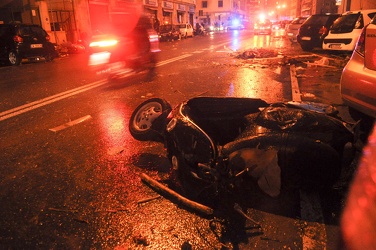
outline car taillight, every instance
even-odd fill
[[[355,49],[355,51],[363,56],[364,56],[365,48],[365,31],[366,29],[364,28],[361,33],[358,39]]]
[[[327,34],[327,30],[328,31],[326,27],[324,26],[322,26],[319,31],[320,36],[321,35],[323,35]]]
[[[23,42],[23,38],[17,35],[13,37],[13,41],[18,43],[22,43]]]
[[[369,24],[363,29],[362,33],[364,37],[363,43],[364,57],[364,61],[365,67],[371,70],[376,71],[376,41],[375,43],[376,37],[376,25],[372,23],[373,24]]]
[[[110,39],[112,40],[106,40],[91,42],[89,46],[92,47],[109,47],[114,46],[119,42],[115,39]]]

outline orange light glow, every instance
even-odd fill
[[[103,112],[100,117],[101,130],[101,134],[103,141],[107,150],[107,154],[112,155],[120,149],[124,149],[128,143],[127,142],[131,137],[128,131],[128,126],[126,118],[130,116],[131,111],[128,106],[121,102],[116,102],[118,103],[106,104],[103,108]]]
[[[119,42],[115,39],[110,39],[112,40],[108,40],[98,41],[90,43],[90,47],[110,47],[115,45]]]
[[[89,63],[87,63],[91,66],[100,65],[108,63],[110,59],[111,53],[107,52],[102,52],[98,53],[95,53],[91,54],[89,58]]]

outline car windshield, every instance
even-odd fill
[[[372,24],[376,24],[376,14],[374,17],[370,22]]]
[[[359,29],[363,28],[364,25],[362,15],[359,13],[355,13],[353,14],[349,14],[343,15],[336,19],[333,24],[331,28],[332,33],[333,32],[351,32],[355,27],[355,29]]]
[[[327,22],[329,18],[330,17],[326,15],[318,16],[313,15],[311,16],[306,20],[305,24],[310,25],[315,24],[313,25],[325,26],[325,25]]]
[[[293,24],[301,24],[305,22],[306,20],[306,18],[296,18],[290,23]]]
[[[163,32],[168,32],[172,30],[172,25],[163,25],[161,26],[160,27],[160,31]]]

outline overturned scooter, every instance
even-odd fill
[[[342,167],[351,162],[344,160],[351,150],[355,138],[351,127],[339,118],[334,107],[321,104],[291,102],[270,104],[260,99],[246,98],[212,97],[196,97],[180,104],[172,109],[170,104],[166,100],[158,98],[149,99],[138,106],[132,114],[129,124],[130,132],[135,139],[143,141],[151,140],[164,143],[173,167],[178,173],[179,178],[196,181],[205,188],[214,187],[217,194],[235,190],[251,184],[269,196],[276,197],[285,189],[315,189],[331,187],[339,179]]]

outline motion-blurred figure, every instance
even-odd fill
[[[346,203],[341,220],[341,243],[338,249],[353,250],[363,250],[376,249],[376,126],[374,125],[373,130],[368,139],[368,143],[363,150],[362,157],[350,188]]]

